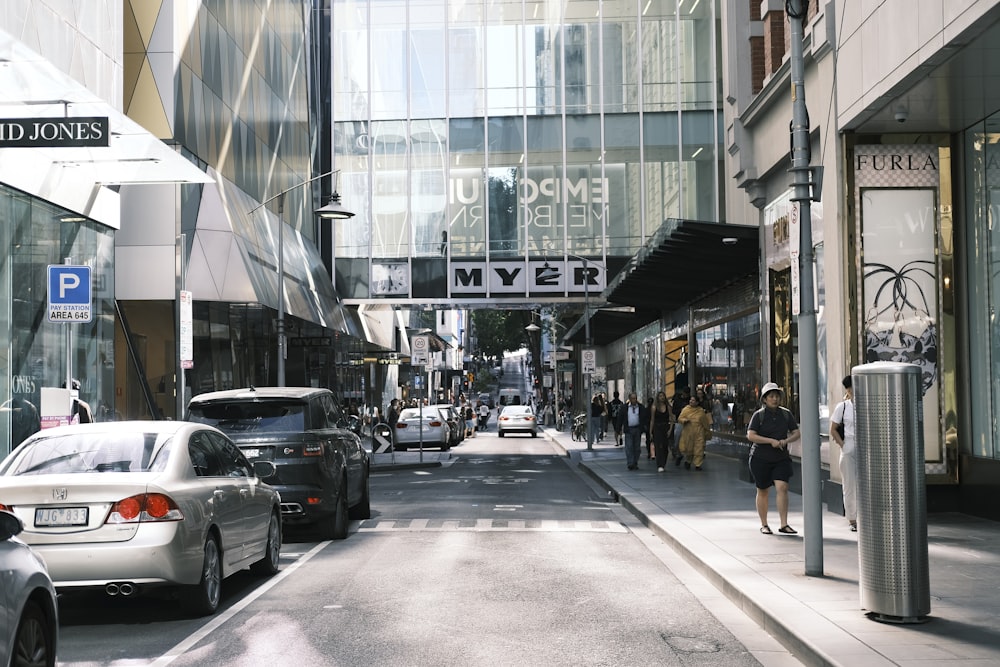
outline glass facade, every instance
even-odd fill
[[[341,192],[358,216],[335,233],[336,287],[346,300],[418,301],[457,296],[482,299],[581,296],[568,259],[585,256],[615,268],[633,255],[666,218],[723,219],[719,189],[720,81],[717,72],[718,2],[689,3],[655,0],[644,4],[608,1],[454,3],[422,0],[377,3],[351,0],[334,0],[333,73],[334,160],[341,173]],[[528,280],[508,290],[522,270]]]
[[[968,264],[968,346],[971,414],[971,438],[956,438],[956,414],[946,411],[944,422],[946,440],[968,443],[971,451],[961,452],[978,457],[1000,460],[1000,325],[996,317],[1000,296],[1000,221],[1000,113],[991,116],[965,133],[966,166],[968,177],[965,197],[969,222],[966,238],[966,253]],[[950,298],[952,292],[949,285],[945,297]]]
[[[5,341],[0,376],[0,459],[23,439],[40,428],[43,420],[59,416],[42,403],[42,389],[64,387],[68,371],[80,381],[80,398],[90,404],[95,419],[104,420],[113,417],[114,259],[112,230],[96,223],[71,221],[66,212],[42,200],[0,185],[0,340]],[[47,265],[64,264],[68,257],[73,265],[90,265],[92,280],[92,319],[91,323],[71,324],[48,322]]]

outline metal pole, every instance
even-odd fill
[[[72,338],[73,328],[71,323],[67,322],[65,328],[65,350],[66,354],[65,367],[65,387],[68,391],[72,391],[73,367],[72,358],[73,354],[72,343]],[[64,260],[64,265],[72,265],[72,258],[67,256]],[[71,400],[70,408],[73,404]]]
[[[590,373],[584,373],[585,409],[587,424],[587,451],[593,450],[593,443],[594,437],[592,420],[591,415],[591,404],[593,400],[592,394],[592,379]],[[592,347],[592,342],[590,326],[589,264],[586,258],[580,258],[583,260],[584,270],[585,314],[585,344],[588,349]]]
[[[283,221],[284,193],[278,198],[278,217],[277,221],[278,235],[278,266],[277,270],[278,278],[277,286],[278,292],[277,338],[278,346],[277,371],[277,387],[285,387],[285,312],[284,289],[284,264],[283,241]]]
[[[798,320],[798,346],[800,373],[800,422],[802,449],[802,501],[804,520],[805,573],[808,577],[823,575],[821,469],[819,431],[819,404],[816,309],[814,298],[814,259],[811,224],[811,183],[809,121],[805,98],[803,52],[803,26],[806,16],[806,3],[801,0],[789,0],[786,5],[790,28],[790,67],[793,113],[791,136],[792,153],[793,201],[798,202],[800,231],[799,242],[800,306]]]
[[[186,408],[185,396],[186,392],[186,380],[181,358],[181,292],[186,290],[186,234],[182,233],[177,238],[178,247],[177,266],[177,291],[175,296],[176,310],[176,326],[175,331],[177,343],[176,348],[176,393],[175,400],[176,420],[183,420]]]

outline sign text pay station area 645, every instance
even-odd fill
[[[91,266],[49,265],[47,284],[48,306],[48,321],[67,323],[87,323],[92,321],[92,301]]]

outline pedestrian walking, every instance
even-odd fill
[[[645,406],[639,403],[636,392],[630,392],[628,402],[620,409],[618,419],[624,434],[624,446],[628,470],[634,470],[638,468],[638,464],[642,435],[648,430],[650,417]]]
[[[622,446],[622,440],[623,434],[620,428],[618,418],[619,410],[624,404],[620,397],[619,392],[615,391],[613,394],[613,399],[609,402],[608,407],[609,418],[613,426],[615,433],[615,440],[616,446]]]
[[[683,455],[680,450],[680,438],[682,430],[682,425],[679,421],[679,417],[682,410],[687,405],[691,395],[689,388],[686,387],[675,393],[671,404],[671,408],[674,418],[674,434],[671,449],[674,459],[675,466],[680,466],[683,459]]]
[[[701,471],[704,459],[705,444],[710,430],[711,418],[709,413],[696,396],[691,396],[687,405],[681,410],[678,420],[682,427],[679,446],[682,454],[686,459],[684,463],[686,469],[690,469],[693,464],[696,471]]]
[[[481,401],[480,401],[477,408],[479,415],[479,430],[486,432],[488,425],[490,410],[489,405]]]
[[[830,435],[840,449],[840,465],[842,481],[842,490],[845,515],[849,522],[851,532],[857,532],[857,463],[855,455],[855,414],[853,398],[852,379],[850,374],[842,379],[842,385],[845,389],[844,400],[837,404],[831,417]]]
[[[396,438],[396,428],[401,408],[401,401],[397,398],[393,398],[390,402],[387,412],[386,422],[389,428],[390,440],[390,447],[394,449]]]
[[[673,437],[673,415],[665,393],[661,391],[657,393],[650,417],[650,429],[653,439],[657,469],[661,474],[665,467]]]
[[[768,524],[770,487],[775,486],[777,508],[781,525],[777,532],[794,535],[797,531],[788,525],[788,483],[793,473],[792,461],[788,448],[789,443],[797,441],[800,437],[799,427],[792,413],[780,405],[784,392],[777,384],[768,381],[762,389],[763,406],[752,414],[746,435],[751,443],[749,466],[756,488],[756,507],[761,524],[760,532],[767,535],[774,534]]]
[[[607,411],[601,395],[602,394],[598,393],[593,396],[590,406],[589,416],[590,422],[588,434],[588,447],[592,447],[595,440],[599,441],[601,438],[602,423]]]

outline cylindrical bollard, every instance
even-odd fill
[[[930,611],[930,600],[921,372],[919,366],[903,363],[877,362],[853,367],[852,374],[855,408],[856,455],[858,470],[859,578],[861,605],[874,620],[899,623],[923,622]]]

